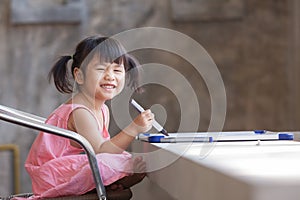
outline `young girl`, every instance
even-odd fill
[[[91,144],[96,153],[100,172],[104,185],[111,185],[110,189],[120,189],[129,187],[143,179],[146,173],[135,173],[145,171],[145,164],[141,158],[137,158],[132,161],[131,155],[125,151],[137,134],[148,131],[151,128],[154,117],[153,113],[149,109],[143,112],[135,118],[133,122],[117,135],[111,138],[108,132],[109,118],[109,111],[104,102],[113,98],[121,92],[125,84],[125,76],[130,87],[136,88],[138,79],[137,66],[133,59],[127,55],[122,46],[115,40],[110,38],[97,36],[92,36],[83,40],[77,45],[75,53],[71,56],[62,56],[54,65],[49,74],[49,78],[53,77],[56,88],[63,93],[72,93],[74,89],[69,79],[68,70],[68,62],[72,60],[71,70],[70,70],[75,81],[76,91],[70,99],[55,110],[49,117],[46,123],[76,132],[86,138]],[[92,173],[89,166],[87,156],[83,154],[84,150],[76,143],[64,138],[42,132],[38,136],[32,146],[25,164],[25,167],[31,177],[33,193],[38,197],[49,197],[73,195],[80,195],[92,190],[95,188]]]

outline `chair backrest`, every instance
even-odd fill
[[[79,143],[83,147],[86,152],[95,182],[97,194],[99,199],[104,200],[106,199],[106,194],[104,186],[101,178],[95,153],[91,145],[85,138],[78,134],[74,132],[53,126],[54,125],[45,124],[45,118],[40,117],[32,114],[1,105],[0,106],[0,119],[11,123],[26,127],[40,131],[46,132],[52,134],[63,137],[68,138]]]

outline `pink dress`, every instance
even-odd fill
[[[70,144],[70,140],[65,138],[42,132],[37,137],[32,146],[27,159],[25,163],[25,167],[32,180],[32,190],[35,195],[34,198],[74,195],[81,195],[95,188],[94,181],[87,157],[84,153],[83,149],[74,147]],[[117,154],[101,153],[96,155],[100,172],[104,185],[108,185],[127,175],[132,172],[132,162],[131,155],[125,151],[121,154]],[[72,111],[79,108],[87,109],[89,111],[93,114],[88,108],[82,105],[74,104],[63,104],[53,112],[47,120],[46,123],[62,128],[67,129],[67,122]],[[110,139],[109,133],[104,126],[103,130],[98,132],[107,140]],[[107,115],[102,107],[102,112],[105,120]]]

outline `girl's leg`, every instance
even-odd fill
[[[113,188],[117,190],[122,188],[123,189],[129,188],[138,183],[142,181],[146,175],[145,170],[146,172],[146,164],[143,160],[142,157],[138,157],[134,159],[133,164],[133,174],[122,178],[122,179],[119,180],[110,185],[110,188],[113,189]]]

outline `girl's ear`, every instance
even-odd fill
[[[84,82],[84,76],[82,70],[76,67],[75,69],[74,67],[74,77],[75,81],[79,84],[83,84]]]

